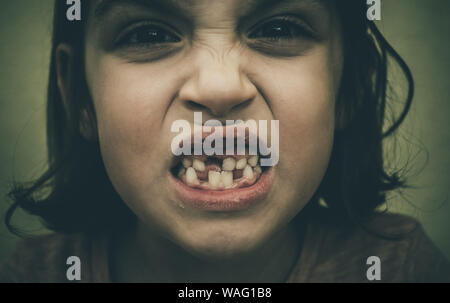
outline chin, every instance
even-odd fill
[[[194,238],[189,237],[180,243],[183,249],[195,256],[203,259],[215,261],[240,258],[238,257],[243,257],[257,249],[260,244],[264,242],[263,237],[259,237],[253,233],[252,234],[242,233],[236,233],[235,230],[223,231],[217,232],[210,232],[199,235],[197,233]]]

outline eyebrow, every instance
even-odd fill
[[[183,15],[184,12],[191,10],[196,0],[101,0],[94,10],[94,15],[97,19],[101,19],[116,5],[136,5],[145,6],[167,14]],[[246,15],[250,12],[255,13],[266,10],[272,7],[281,5],[287,3],[293,3],[297,2],[311,6],[317,6],[321,8],[325,7],[325,3],[329,0],[247,0],[249,1],[243,1],[244,8],[240,11]]]

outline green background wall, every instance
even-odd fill
[[[450,0],[383,0],[382,21],[377,24],[411,67],[416,81],[416,95],[415,102],[407,121],[400,130],[397,151],[403,164],[409,159],[418,161],[411,173],[413,175],[410,181],[416,188],[392,194],[388,203],[389,209],[394,212],[406,213],[418,218],[431,238],[450,259],[450,202],[448,201],[450,180],[450,136],[448,120],[450,116],[449,88],[450,72],[449,50],[450,20],[447,16],[450,11]],[[15,0],[13,1],[1,1],[0,20],[0,215],[3,215],[8,205],[5,195],[12,179],[29,180],[38,176],[45,166],[45,97],[48,71],[52,7],[52,0]],[[0,230],[0,262],[4,261],[13,251],[17,238],[10,235],[2,223]],[[16,224],[25,225],[28,232],[44,232],[37,219],[19,213],[14,220]],[[421,152],[420,144],[424,145],[429,154],[429,160],[426,166],[421,170],[426,159],[426,153]],[[389,142],[387,154],[390,155],[391,146]]]

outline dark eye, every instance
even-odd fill
[[[181,40],[179,37],[160,27],[156,25],[143,25],[129,31],[118,39],[117,45],[124,46],[151,46],[160,44],[181,42]]]
[[[291,18],[281,18],[269,21],[260,26],[255,30],[250,33],[249,38],[252,39],[256,39],[260,38],[272,40],[284,40],[295,39],[301,37],[307,37],[311,36],[310,32],[306,29],[304,25],[300,25],[299,22],[291,20]]]

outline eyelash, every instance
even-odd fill
[[[144,23],[139,23],[134,25],[127,29],[126,29],[124,33],[119,35],[114,44],[118,47],[153,47],[156,45],[160,45],[168,43],[176,43],[182,40],[178,35],[171,33],[175,31],[173,30],[165,29],[166,26],[162,25],[152,22],[148,22]],[[163,41],[150,42],[146,41],[142,42],[130,40],[137,40],[140,38],[136,35],[142,34],[147,35],[151,32],[153,32],[153,38],[156,36],[162,36],[158,39],[163,39]],[[148,37],[143,38],[152,38],[152,36]]]
[[[292,40],[302,38],[314,38],[315,36],[313,30],[308,27],[305,23],[300,21],[297,17],[286,15],[285,16],[273,17],[269,19],[271,20],[261,22],[255,26],[256,29],[251,31],[249,35],[249,39],[258,39],[257,34],[261,34],[264,35],[264,27],[271,25],[274,30],[274,25],[278,25],[278,29],[283,26],[288,27],[288,33],[291,37],[280,36],[282,37],[265,36],[267,37],[258,37],[267,40],[277,42],[281,42],[285,40]]]
[[[262,21],[251,29],[248,38],[251,40],[256,40],[260,39],[270,43],[274,42],[277,44],[301,38],[314,38],[314,31],[303,22],[299,21],[297,17],[287,15],[283,16],[273,17],[268,20]],[[145,22],[136,24],[125,30],[124,34],[120,34],[115,43],[116,47],[150,48],[159,46],[160,47],[169,44],[177,43],[182,41],[178,34],[174,34],[175,30],[173,29],[166,29],[167,26],[153,22]],[[139,42],[139,36],[140,34],[147,35],[152,32],[153,37],[158,37],[159,41],[149,41]],[[265,32],[265,27],[272,25],[272,30],[277,27],[282,36],[275,36],[276,32],[272,37]],[[152,38],[152,37],[140,37],[145,39]]]

